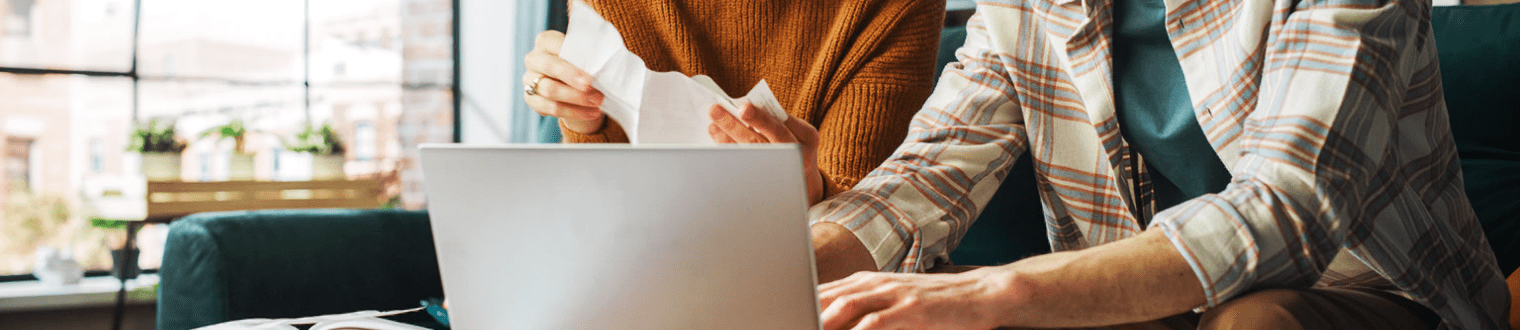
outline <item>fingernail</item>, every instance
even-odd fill
[[[593,106],[601,106],[605,99],[605,95],[598,91],[593,93],[591,98],[591,102]]]
[[[742,108],[741,115],[745,120],[752,120],[756,118],[756,112],[757,112],[755,108],[747,104]]]

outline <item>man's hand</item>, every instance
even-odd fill
[[[525,72],[522,78],[524,86],[530,87],[524,101],[536,112],[542,115],[560,118],[567,129],[578,133],[587,134],[600,130],[605,123],[605,114],[598,109],[606,97],[592,86],[593,79],[590,75],[566,61],[559,56],[564,37],[563,33],[551,30],[540,33],[536,40],[534,49],[524,57]]]
[[[991,329],[999,325],[1003,312],[997,308],[1007,305],[1005,281],[997,281],[991,272],[974,270],[966,273],[952,274],[909,274],[861,272],[841,280],[819,286],[823,328],[828,330],[841,329]]]
[[[713,121],[709,128],[709,132],[712,138],[719,143],[797,143],[801,145],[803,162],[803,170],[810,205],[815,204],[822,200],[824,192],[823,178],[817,164],[817,151],[819,143],[819,135],[817,129],[810,124],[791,115],[783,122],[749,103],[741,103],[741,118],[736,118],[721,106],[715,105],[710,108],[710,115]]]
[[[825,329],[919,329],[952,328],[985,329],[998,326],[1050,328],[1095,327],[1155,320],[1187,311],[1206,302],[1203,290],[1190,266],[1160,230],[1150,230],[1133,237],[1081,250],[1060,252],[1031,257],[1003,266],[979,268],[959,274],[907,274],[861,273],[819,287]]]

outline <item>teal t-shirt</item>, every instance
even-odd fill
[[[1154,197],[1159,211],[1202,195],[1222,191],[1232,177],[1210,145],[1195,117],[1182,71],[1165,29],[1165,5],[1163,0],[1114,0],[1112,45],[1114,96],[1121,133],[1133,148],[1145,159],[1155,191]]]

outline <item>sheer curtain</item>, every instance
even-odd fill
[[[548,24],[550,0],[521,1],[473,0],[459,0],[460,38],[460,114],[461,143],[524,143],[536,141],[540,117],[525,104],[521,78],[524,73],[522,57],[533,48],[535,38]]]

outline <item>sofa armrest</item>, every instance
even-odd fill
[[[386,210],[278,210],[207,213],[193,215],[175,222],[170,226],[160,273],[161,282],[158,306],[158,329],[187,329],[243,318],[286,318],[369,310],[388,310],[417,307],[420,299],[443,296],[427,212]],[[422,320],[397,320],[416,323],[427,319],[425,314],[409,313]]]

